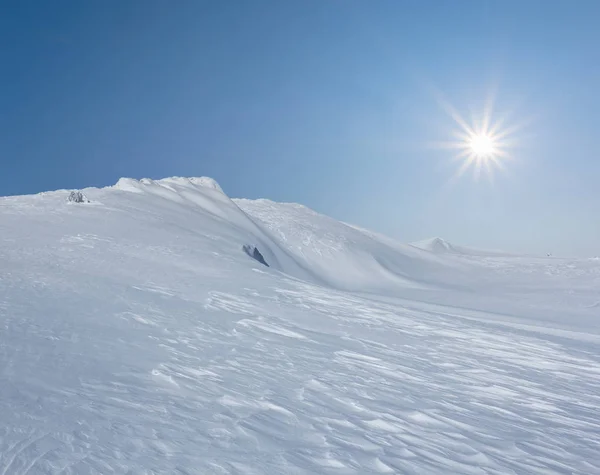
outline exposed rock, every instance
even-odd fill
[[[257,248],[258,247],[248,245],[244,245],[243,248],[244,252],[257,261],[266,266],[269,267],[269,266],[260,252]]]
[[[90,202],[84,194],[80,191],[72,191],[69,196],[68,199],[69,202],[80,203],[88,203]]]

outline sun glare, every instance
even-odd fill
[[[482,170],[487,176],[492,183],[495,170],[504,170],[504,163],[512,157],[509,151],[515,144],[514,135],[521,127],[516,125],[508,126],[504,116],[493,121],[493,100],[489,98],[482,113],[468,122],[459,114],[455,108],[442,98],[441,94],[437,94],[438,102],[453,120],[458,127],[452,134],[453,140],[440,144],[442,148],[458,151],[453,159],[461,162],[459,168],[450,181],[458,179],[468,170],[472,168],[475,180],[479,180]]]
[[[479,134],[471,137],[469,141],[469,144],[472,151],[477,157],[487,158],[493,155],[496,147],[492,138],[487,135],[483,134]]]

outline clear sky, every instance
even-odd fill
[[[335,217],[408,241],[439,236],[457,244],[519,251],[587,256],[600,254],[600,48],[600,1],[406,1],[394,0],[210,1],[96,0],[16,1],[0,2],[0,195],[33,193],[46,190],[115,184],[119,177],[212,176],[230,196],[298,202]],[[495,171],[493,183],[483,176],[477,181],[471,171],[452,181],[461,162],[451,161],[457,150],[435,148],[432,144],[450,139],[459,128],[443,106],[442,96],[470,125],[472,113],[479,115],[492,91],[496,91],[493,120],[505,117],[504,130],[520,126],[510,137],[516,144],[502,172]]]

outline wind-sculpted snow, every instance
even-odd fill
[[[529,275],[531,299],[522,296],[503,307],[505,293],[494,294],[494,314],[474,309],[478,301],[489,300],[482,287],[471,293],[472,306],[450,286],[437,291],[445,272],[438,272],[427,294],[454,301],[452,307],[420,301],[421,289],[413,288],[415,299],[398,299],[395,293],[364,296],[316,284],[324,269],[303,268],[313,257],[294,265],[297,255],[255,216],[246,217],[219,189],[184,183],[129,182],[124,189],[85,190],[90,206],[69,206],[67,191],[0,200],[0,474],[356,474],[379,473],[426,474],[600,474],[600,334],[590,320],[597,310],[600,262],[589,260],[526,259],[462,257],[442,262],[423,257],[425,269],[455,265],[459,272],[506,283]],[[566,320],[577,320],[577,332],[540,320],[543,291]],[[280,269],[267,268],[243,253],[242,244],[260,242],[262,251],[279,263]],[[316,238],[337,242],[345,225],[312,228]],[[565,295],[572,288],[571,301],[554,297],[561,281]],[[420,250],[407,259],[418,271]],[[272,208],[283,219],[287,206]],[[358,239],[353,229],[346,234],[348,242]],[[293,277],[280,272],[289,268],[298,272]],[[391,256],[391,244],[378,252]],[[326,219],[315,215],[315,222],[323,226]]]
[[[301,205],[276,203],[268,200],[251,200],[237,199],[236,204],[272,235],[295,260],[313,271],[321,281],[334,288],[353,291],[385,293],[400,289],[427,289],[435,287],[441,282],[459,287],[464,286],[466,276],[459,266],[449,267],[441,260],[427,252],[409,245],[405,245],[319,214]]]

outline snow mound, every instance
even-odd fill
[[[131,178],[126,178],[124,177],[119,179],[117,183],[112,187],[118,190],[130,192],[141,193],[142,191],[142,185],[145,184],[143,179],[141,181]]]
[[[439,255],[447,255],[479,257],[516,257],[519,255],[498,250],[479,249],[452,244],[442,238],[436,237],[428,239],[411,243],[410,244],[411,246]]]
[[[271,235],[258,225],[229,198],[214,179],[206,177],[170,177],[156,180],[146,178],[139,180],[128,178],[122,178],[112,187],[107,187],[106,191],[116,190],[131,193],[128,201],[136,200],[144,203],[153,202],[155,207],[159,207],[163,221],[175,221],[175,218],[167,218],[167,216],[188,215],[186,227],[201,235],[207,222],[226,234],[222,238],[232,253],[248,242],[256,243],[256,247],[260,247],[262,260],[270,267],[291,276],[315,282],[320,282],[315,275],[297,263],[295,259],[273,239]]]
[[[430,252],[439,253],[453,253],[458,254],[463,253],[448,242],[443,239],[438,237],[428,239],[412,243],[410,244],[413,246]]]
[[[213,219],[221,220],[238,229],[241,233],[232,246],[242,246],[249,242],[256,243],[256,247],[261,249],[261,258],[257,262],[268,262],[268,266],[294,277],[341,290],[360,291],[378,294],[383,294],[402,289],[425,289],[444,284],[451,279],[455,286],[466,285],[462,280],[462,272],[455,267],[449,268],[444,262],[425,252],[394,240],[351,225],[339,222],[299,204],[287,203],[277,203],[267,200],[230,200],[215,180],[205,177],[190,178],[180,177],[170,177],[158,180],[122,178],[115,185],[106,189],[130,193],[128,200],[145,200],[144,196],[152,196],[164,207],[174,208],[171,213],[195,211]]]

